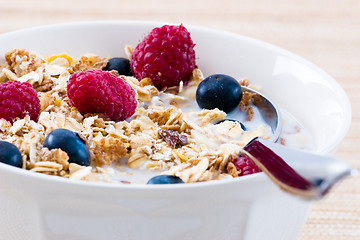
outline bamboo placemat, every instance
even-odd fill
[[[144,20],[180,23],[210,27],[237,33],[269,42],[296,53],[314,63],[325,70],[339,82],[348,94],[352,103],[353,119],[349,133],[339,147],[336,156],[345,160],[360,169],[360,161],[359,157],[360,149],[360,56],[360,0],[354,0],[256,0],[250,1],[240,0],[202,0],[198,1],[190,0],[180,1],[156,0],[135,0],[131,1],[113,0],[92,1],[88,0],[63,0],[59,1],[43,0],[0,0],[0,33],[6,32],[23,28],[47,24],[91,20]],[[351,240],[360,239],[360,176],[347,179],[333,189],[327,197],[314,205],[298,240]]]

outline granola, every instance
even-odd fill
[[[23,49],[13,49],[5,54],[6,62],[0,65],[0,82],[13,81],[29,82],[36,90],[41,104],[41,111],[37,123],[28,117],[16,120],[13,124],[0,118],[0,139],[13,143],[19,148],[23,159],[23,168],[35,172],[78,180],[132,183],[138,181],[123,177],[132,175],[135,169],[146,172],[177,175],[187,183],[237,177],[238,173],[232,160],[252,138],[259,136],[267,137],[267,129],[261,125],[252,131],[244,131],[238,123],[227,121],[217,124],[228,115],[219,109],[203,110],[194,105],[196,87],[204,79],[200,69],[194,69],[191,81],[185,86],[181,81],[179,86],[160,91],[152,85],[151,79],[145,78],[140,81],[130,76],[119,76],[116,72],[110,71],[130,84],[135,91],[138,104],[135,114],[128,121],[113,122],[98,114],[82,115],[77,109],[71,106],[66,93],[67,82],[73,73],[90,69],[101,69],[106,66],[108,58],[99,56],[87,55],[77,59],[66,54],[59,54],[43,58],[36,53]],[[70,163],[68,155],[60,149],[52,150],[43,147],[45,137],[56,128],[64,128],[76,132],[85,140],[92,158],[92,164],[89,168]],[[252,118],[251,96],[246,95],[238,108],[248,113],[248,121]],[[239,82],[244,85],[249,85],[248,79],[244,79]],[[126,49],[129,55],[133,49],[127,45]]]

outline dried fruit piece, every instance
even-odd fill
[[[160,129],[159,131],[159,135],[164,139],[169,147],[174,148],[179,147],[177,146],[182,146],[187,144],[187,136],[178,133],[177,131],[165,129]]]
[[[45,57],[45,60],[50,63],[56,59],[61,58],[66,59],[69,63],[70,64],[74,61],[72,57],[65,53],[60,53],[62,54],[53,55]]]

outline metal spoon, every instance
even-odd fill
[[[322,198],[329,190],[333,185],[346,176],[356,174],[356,169],[346,163],[331,156],[322,155],[289,148],[275,142],[279,139],[282,126],[280,112],[276,106],[266,97],[262,94],[250,88],[242,87],[243,92],[249,92],[254,94],[253,103],[256,108],[258,108],[264,122],[270,126],[272,134],[269,140],[261,138],[255,138],[245,146],[243,152],[253,160],[263,172],[267,174],[273,182],[286,192],[302,197],[309,200]]]
[[[252,94],[253,104],[259,111],[260,114],[263,120],[266,124],[270,126],[271,130],[271,135],[269,139],[269,141],[276,142],[278,139],[280,135],[282,128],[282,124],[281,113],[278,109],[275,104],[274,104],[266,97],[261,93],[249,87],[241,86],[243,93],[248,93]]]

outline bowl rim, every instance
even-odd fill
[[[195,183],[179,184],[148,185],[144,184],[115,184],[104,182],[93,182],[78,180],[72,180],[63,178],[34,172],[0,163],[0,171],[6,171],[13,174],[19,174],[27,178],[33,178],[40,180],[51,181],[52,183],[67,184],[87,188],[126,189],[140,190],[157,189],[168,190],[175,189],[187,189],[226,185],[230,183],[242,184],[246,184],[250,182],[266,181],[270,181],[263,172],[258,173],[235,178]],[[344,122],[342,131],[338,138],[323,148],[314,151],[321,154],[333,153],[337,147],[347,134],[351,124],[352,115],[351,104],[349,98],[344,90],[338,82],[330,75],[318,66],[296,54],[285,49],[267,42],[236,33],[218,29],[188,24],[183,24],[191,32],[191,30],[215,33],[233,38],[237,38],[243,41],[259,45],[264,48],[289,57],[298,62],[302,63],[308,67],[316,71],[325,78],[331,85],[335,86],[346,102],[345,110],[347,118]],[[150,27],[174,24],[181,24],[181,23],[154,21],[130,20],[97,20],[95,21],[80,21],[41,25],[12,31],[0,34],[0,38],[9,37],[13,35],[30,33],[36,31],[45,31],[57,28],[62,28],[86,26],[93,27],[91,26],[112,25],[121,26],[133,25],[149,27],[150,32]],[[146,35],[144,31],[139,39]]]

